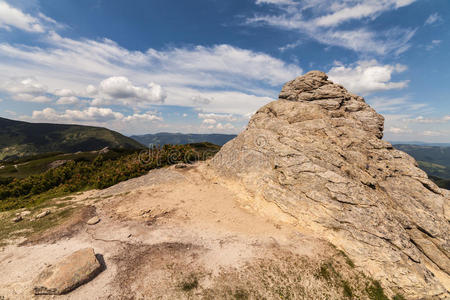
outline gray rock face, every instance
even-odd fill
[[[224,146],[211,162],[214,169],[225,178],[239,181],[254,198],[274,203],[286,213],[296,218],[301,229],[321,236],[345,251],[352,259],[370,275],[381,281],[391,294],[398,292],[404,293],[409,299],[448,293],[450,278],[449,260],[450,246],[448,215],[449,199],[418,167],[414,159],[405,153],[394,149],[391,144],[382,140],[384,119],[359,96],[351,94],[343,87],[327,80],[327,74],[317,71],[312,71],[287,83],[283,88],[278,100],[270,103],[258,110],[242,133]]]
[[[81,285],[93,279],[101,270],[101,266],[95,255],[93,248],[86,248],[75,252],[58,263],[48,267],[36,278],[34,286],[34,295],[61,295],[69,292]]]

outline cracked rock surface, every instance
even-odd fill
[[[238,137],[226,144],[210,163],[221,176],[243,185],[252,197],[274,203],[286,213],[297,219],[299,227],[325,238],[343,250],[362,268],[370,275],[381,281],[384,286],[394,291],[399,289],[410,298],[435,296],[444,297],[448,296],[450,277],[449,199],[448,192],[438,188],[417,165],[414,159],[382,139],[384,118],[368,105],[362,97],[349,93],[345,88],[328,80],[326,74],[318,71],[312,71],[287,83],[283,88],[278,99],[259,109],[251,119],[247,127]]]

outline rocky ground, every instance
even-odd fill
[[[76,204],[77,208],[71,216],[59,225],[40,234],[22,238],[4,246],[0,254],[0,298],[7,299],[187,299],[195,298],[214,299],[220,298],[233,299],[289,298],[294,299],[345,299],[351,296],[358,299],[369,299],[370,295],[381,291],[380,287],[365,275],[345,254],[323,239],[309,235],[299,228],[296,220],[272,204],[252,201],[248,196],[215,175],[204,162],[191,167],[180,169],[173,167],[154,171],[145,176],[127,181],[103,191],[89,191],[70,199],[66,205]],[[63,259],[78,250],[92,247],[106,268],[94,279],[63,296],[33,295],[41,272],[56,265]],[[97,215],[100,220],[97,224],[87,225],[88,221]]]

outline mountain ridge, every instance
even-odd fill
[[[106,147],[112,148],[129,149],[139,149],[144,147],[134,140],[114,131],[100,127],[69,124],[37,123],[33,123],[8,119],[4,118],[0,118],[0,159],[5,159],[13,157],[21,157],[50,152],[67,152],[90,151],[99,150]]]

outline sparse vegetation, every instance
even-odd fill
[[[70,217],[76,209],[76,207],[67,205],[68,203],[61,202],[57,204],[54,202],[49,202],[45,204],[37,206],[30,210],[31,214],[18,223],[12,221],[16,214],[12,212],[3,212],[0,219],[0,246],[4,245],[6,240],[19,238],[41,233],[53,227]],[[48,207],[58,208],[53,210],[51,214],[43,218],[36,219],[34,217]]]
[[[344,297],[351,298],[353,297],[353,294],[352,289],[347,281],[343,281],[343,291]]]
[[[186,292],[190,291],[197,288],[198,286],[198,279],[196,275],[194,274],[190,274],[181,284],[181,289]]]
[[[324,262],[316,261],[290,253],[274,253],[274,259],[265,259],[257,263],[252,263],[238,269],[223,272],[217,279],[211,287],[202,291],[199,286],[198,292],[206,299],[215,299],[219,298],[230,299],[369,299],[388,299],[379,297],[385,294],[379,283],[365,276],[358,270],[348,265],[343,257],[337,251],[335,256]]]
[[[249,296],[248,292],[242,289],[237,289],[234,293],[234,295],[233,295],[236,300],[245,300],[249,298]]]
[[[325,263],[321,265],[316,277],[319,278],[325,279],[326,281],[330,281],[331,279],[330,268],[332,268],[332,265],[329,263]]]
[[[388,300],[390,299],[384,294],[384,291],[379,282],[374,280],[367,288],[366,290],[370,300]]]
[[[396,294],[393,298],[393,300],[406,300],[406,298],[405,298],[401,295],[400,294]]]
[[[339,249],[339,253],[344,257],[346,262],[350,267],[354,268],[355,266],[354,262],[352,261],[344,251],[340,250]]]

